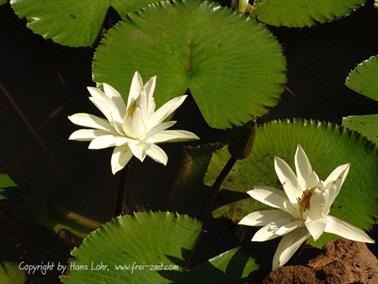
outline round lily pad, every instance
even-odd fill
[[[72,252],[74,258],[70,261],[68,275],[61,278],[64,284],[77,284],[84,283],[97,284],[108,283],[117,284],[132,283],[139,284],[152,283],[156,284],[175,283],[201,283],[205,278],[207,283],[246,283],[246,278],[250,272],[258,268],[254,261],[244,252],[237,247],[212,258],[205,262],[186,271],[183,271],[197,238],[201,231],[202,224],[198,221],[185,215],[180,215],[167,212],[146,212],[122,216],[108,223],[88,236],[79,247]]]
[[[265,23],[276,26],[297,27],[313,26],[318,23],[325,23],[327,22],[349,14],[355,9],[361,6],[366,1],[362,0],[255,0],[253,7],[253,14],[256,15],[259,20]]]
[[[228,8],[223,8],[213,3],[193,0],[189,1],[169,1],[152,4],[140,12],[133,14],[109,31],[96,51],[93,68],[94,79],[98,82],[107,82],[116,88],[123,96],[127,96],[132,76],[137,69],[145,79],[157,74],[157,85],[155,97],[159,105],[174,97],[184,94],[189,89],[204,118],[211,127],[224,128],[241,124],[265,113],[278,102],[286,80],[285,69],[286,62],[279,43],[265,26],[248,17],[238,14]]]

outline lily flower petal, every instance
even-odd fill
[[[118,109],[121,117],[124,117],[126,113],[126,106],[124,101],[122,97],[117,90],[112,87],[111,85],[105,83],[101,84],[103,85],[104,92],[107,97],[112,100],[114,104]]]
[[[324,232],[327,221],[326,218],[313,221],[309,218],[307,218],[307,220],[305,222],[306,227],[310,234],[316,242],[319,238],[323,233]]]
[[[128,136],[135,139],[138,138],[142,137],[145,133],[146,128],[144,122],[142,118],[142,112],[140,108],[136,107],[137,108],[131,112],[133,112],[131,115],[127,114],[123,122],[122,127],[124,132],[128,134]]]
[[[255,211],[247,215],[241,219],[238,223],[239,225],[256,226],[263,226],[268,224],[273,220],[281,219],[282,218],[287,218],[289,221],[291,217],[292,216],[287,213],[280,210],[264,210],[260,211]]]
[[[115,146],[119,146],[124,144],[130,141],[131,140],[127,138],[122,136],[108,135],[101,135],[103,136],[99,136],[92,140],[93,141],[89,144],[88,149],[102,149]]]
[[[143,162],[147,154],[147,150],[149,149],[152,144],[149,144],[137,142],[135,144],[134,142],[128,144],[130,149],[135,157],[139,159],[142,163]]]
[[[349,162],[348,164],[344,164],[337,167],[327,178],[324,182],[325,187],[328,188],[329,197],[328,206],[329,207],[331,206],[338,195],[343,184],[349,172],[350,166]]]
[[[246,193],[256,200],[261,202],[271,207],[280,209],[290,214],[292,214],[296,215],[295,209],[292,206],[282,190],[277,189],[270,187],[260,187],[249,191]]]
[[[310,162],[306,154],[303,149],[299,144],[297,148],[295,155],[295,165],[297,176],[298,183],[300,187],[303,191],[304,190],[308,188],[315,187],[320,181],[318,177],[313,170]]]
[[[89,99],[102,113],[114,128],[114,114],[112,113],[112,109],[110,105],[106,102],[101,99],[93,97],[89,97]]]
[[[140,94],[143,89],[143,82],[139,72],[136,71],[133,76],[132,80],[128,97],[127,105],[126,109],[130,109],[129,108],[132,102],[137,100],[140,95]]]
[[[303,222],[304,221],[296,219],[298,220],[294,220],[280,227],[279,228],[276,232],[277,235],[280,236],[287,234],[301,227],[303,227]]]
[[[85,113],[77,113],[75,114],[67,117],[73,123],[77,125],[86,127],[91,128],[103,130],[111,132],[113,131],[113,129],[110,123],[106,120],[97,116]]]
[[[147,140],[151,137],[158,133],[163,131],[171,127],[176,124],[176,121],[166,121],[168,122],[163,122],[157,125],[147,132],[145,139]]]
[[[151,119],[149,122],[151,125],[155,125],[162,122],[164,120],[176,110],[185,100],[187,96],[188,95],[184,95],[182,96],[176,97],[167,102],[162,106],[154,113],[152,114]]]
[[[302,218],[305,219],[309,216],[313,220],[323,219],[329,212],[327,210],[326,206],[328,199],[328,195],[325,191],[318,188],[317,188],[315,189],[314,189],[311,195],[309,202],[309,208],[305,209],[302,213]]]
[[[164,165],[166,165],[168,161],[168,157],[166,153],[165,153],[163,149],[155,144],[151,144],[146,153],[147,153],[147,155],[155,161]]]
[[[347,239],[359,242],[372,243],[376,242],[372,239],[364,232],[358,228],[335,217],[331,216],[326,216],[327,221],[324,232],[332,233]]]
[[[200,138],[195,134],[191,132],[183,130],[167,130],[160,132],[147,139],[148,143],[154,143],[173,142],[196,140]]]
[[[107,135],[111,134],[107,131],[95,129],[81,129],[74,132],[70,135],[69,140],[84,141],[91,141],[96,138],[100,136]]]
[[[156,107],[155,102],[153,98],[154,91],[156,86],[156,76],[153,76],[147,81],[144,87],[147,98],[147,104],[148,102],[147,111],[147,112],[150,117],[155,111]]]
[[[92,96],[92,97],[89,98],[94,105],[100,110],[112,125],[114,126],[116,124],[113,122],[117,122],[118,124],[122,123],[123,114],[114,102],[106,95],[104,93],[101,89],[93,87],[87,87],[88,90]]]
[[[295,204],[300,197],[301,197],[303,192],[302,191],[299,187],[296,176],[288,164],[283,160],[277,157],[275,157],[274,162],[275,170],[280,181],[284,188],[286,194],[292,204]]]
[[[115,174],[119,171],[123,169],[130,160],[131,159],[133,155],[131,151],[128,146],[129,145],[123,145],[121,146],[116,146],[113,151],[111,158],[111,163],[112,173]]]
[[[287,261],[291,258],[301,245],[305,242],[309,235],[305,228],[300,228],[293,231],[282,237],[282,238],[278,246],[273,258],[272,270],[275,270],[280,267],[287,263]]]
[[[276,232],[278,228],[274,223],[269,223],[258,230],[254,235],[251,240],[251,241],[258,242],[262,242],[274,239],[280,237],[280,236],[276,234]]]

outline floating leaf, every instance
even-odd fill
[[[364,115],[352,116],[344,117],[342,122],[343,126],[351,130],[359,132],[361,134],[377,145],[378,145],[378,114],[375,114],[371,115]]]
[[[324,23],[347,15],[360,6],[366,1],[364,0],[255,0],[253,7],[253,12],[259,20],[265,23],[276,26],[297,27],[313,26],[318,23]]]
[[[9,175],[2,173],[0,173],[0,201],[8,199],[14,192],[17,188],[17,185]]]
[[[28,23],[27,26],[36,33],[57,43],[75,47],[92,45],[100,31],[109,7],[113,6],[121,15],[125,15],[157,0],[67,0],[11,0],[11,4],[17,15],[21,18],[26,18]]]
[[[280,45],[268,29],[250,18],[237,14],[228,8],[223,8],[213,3],[190,0],[192,1],[160,2],[152,5],[137,14],[133,14],[108,32],[96,51],[93,69],[94,79],[98,82],[106,82],[112,85],[126,97],[133,73],[138,70],[144,79],[157,74],[157,87],[155,96],[158,106],[174,97],[184,94],[189,89],[201,112],[209,125],[216,128],[226,128],[234,124],[238,125],[250,120],[255,115],[261,115],[277,103],[285,81],[285,59]]]
[[[349,75],[346,80],[346,86],[355,91],[377,101],[378,101],[378,80],[377,82],[378,74],[378,56],[373,56],[358,65]]]
[[[236,284],[247,284],[247,277],[251,271],[257,270],[259,266],[250,258],[248,253],[244,252],[241,248],[234,248],[192,268],[189,272],[181,273],[183,272],[177,272],[172,275],[170,279],[177,280],[173,283],[187,284],[198,283]]]
[[[136,213],[132,216],[126,215],[113,220],[91,234],[85,239],[80,247],[74,250],[72,254],[75,258],[71,263],[71,269],[68,275],[62,278],[63,283],[89,283],[93,284],[108,283],[116,284],[131,283],[140,284],[149,283],[172,283],[171,279],[186,279],[182,272],[190,253],[201,230],[202,224],[196,220],[187,216],[174,214],[167,212],[157,213]],[[211,273],[229,272],[234,264],[234,256],[240,252],[233,250],[210,260],[208,264],[198,270]],[[234,281],[246,276],[253,270],[257,268],[253,261],[244,255],[242,260],[237,261],[239,267],[233,271],[229,277]],[[102,270],[95,271],[90,269],[101,263],[105,265]],[[194,277],[196,284],[201,280],[191,275],[195,273],[195,267],[192,272],[188,272],[189,277]],[[216,283],[227,283],[222,281]],[[197,274],[201,276],[202,272]]]
[[[255,141],[251,155],[246,159],[237,162],[224,183],[224,188],[236,191],[245,192],[258,185],[273,186],[281,189],[281,184],[277,178],[273,165],[274,157],[278,156],[286,161],[294,168],[293,160],[296,147],[299,143],[308,155],[314,169],[318,173],[320,178],[324,180],[338,165],[349,162],[351,163],[351,168],[348,176],[342,188],[331,209],[331,215],[338,217],[364,229],[369,229],[374,222],[374,217],[378,217],[378,187],[376,177],[378,166],[377,148],[358,134],[334,125],[311,121],[274,121],[266,124],[258,128]],[[228,149],[224,148],[214,153],[205,178],[205,184],[211,184],[226,162],[229,157]],[[324,238],[317,243],[324,244]]]
[[[19,269],[19,265],[18,263],[10,262],[5,261],[0,263],[0,283],[3,284],[24,284],[26,280],[26,276],[25,272]]]
[[[154,3],[161,1],[162,0],[111,0],[111,6],[123,17],[125,17],[130,13],[140,9],[148,6],[149,4]]]

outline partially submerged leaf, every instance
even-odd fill
[[[14,262],[11,262],[5,261],[0,263],[0,283],[3,284],[24,284],[26,280],[26,272],[19,269],[19,264]]]
[[[253,14],[255,14],[259,20],[265,23],[276,26],[297,27],[313,26],[318,23],[324,23],[347,15],[357,8],[364,4],[365,0],[255,0],[253,7]]]
[[[373,114],[371,115],[361,115],[344,117],[342,122],[343,126],[351,130],[359,132],[361,134],[377,145],[378,145],[378,114]]]
[[[299,143],[308,155],[314,169],[323,181],[338,165],[345,163],[351,163],[351,169],[343,186],[331,209],[331,214],[363,229],[369,229],[374,223],[374,218],[378,216],[378,196],[376,175],[378,167],[378,161],[377,148],[359,135],[334,125],[311,121],[276,121],[265,124],[257,129],[255,141],[251,155],[246,159],[237,162],[224,183],[225,189],[243,192],[250,190],[255,186],[273,186],[277,188],[282,188],[274,170],[273,162],[276,155],[286,161],[294,168],[293,159],[296,147]],[[215,178],[229,158],[229,154],[226,148],[214,152],[204,182],[211,185]],[[318,241],[319,246],[324,244],[324,239]],[[246,211],[244,215],[251,213]],[[239,217],[242,212],[238,212]]]
[[[15,189],[17,192],[18,188],[18,187],[14,180],[8,175],[4,173],[0,173],[0,201],[3,200],[9,199],[15,192],[14,193]]]
[[[69,245],[76,245],[80,244],[81,240],[86,236],[92,231],[101,226],[101,224],[96,221],[72,211],[57,205],[46,205],[39,208],[37,211],[33,212],[33,218],[36,223],[47,228],[57,234],[59,238],[66,242]]]
[[[183,271],[191,251],[201,230],[202,225],[199,221],[184,215],[173,214],[168,212],[147,213],[137,213],[116,218],[88,236],[79,248],[73,250],[72,254],[75,258],[71,261],[78,269],[71,269],[67,276],[62,277],[63,283],[68,284],[88,283],[92,284],[109,283],[116,284],[133,283],[138,284],[152,283],[156,284],[163,283],[172,283],[172,280],[182,284],[187,278],[194,281],[188,283],[200,283],[205,275],[210,279],[218,279],[217,283],[239,283],[240,279],[244,278],[253,270],[257,269],[257,265],[244,253],[238,249],[234,249],[211,259],[207,262],[186,272]],[[95,265],[101,263],[108,266],[101,270],[91,270]]]
[[[172,283],[188,284],[199,283],[235,284],[247,284],[247,278],[250,273],[258,269],[259,267],[250,256],[239,247],[237,247],[212,258],[192,268],[190,271],[186,272],[167,273],[168,277],[173,280],[176,280]]]
[[[349,75],[346,80],[346,86],[347,86],[354,91],[366,96],[374,100],[378,101],[378,80],[377,82],[378,74],[378,56],[373,56],[359,64]]]
[[[211,3],[193,0],[187,1],[161,2],[154,4],[136,14],[132,14],[108,32],[96,51],[93,67],[94,81],[110,83],[126,98],[132,76],[137,69],[145,79],[157,74],[157,85],[155,96],[158,106],[173,98],[183,94],[189,89],[204,118],[211,127],[224,128],[242,124],[256,116],[261,116],[278,102],[286,80],[285,69],[286,62],[279,43],[265,26],[252,19],[236,13],[230,9]]]

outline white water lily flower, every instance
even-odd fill
[[[187,96],[180,96],[172,99],[156,110],[155,102],[153,96],[156,83],[156,76],[149,79],[145,86],[139,73],[135,72],[132,80],[127,103],[126,105],[120,94],[112,87],[105,83],[102,84],[103,88],[87,87],[91,95],[90,101],[102,112],[106,119],[85,113],[79,113],[69,116],[69,120],[75,124],[92,129],[81,129],[73,132],[69,138],[70,140],[85,141],[91,141],[88,148],[91,149],[101,149],[111,147],[115,147],[111,159],[111,166],[113,174],[121,170],[129,161],[134,156],[143,162],[147,155],[157,162],[166,165],[168,158],[165,152],[155,143],[172,142],[199,139],[198,136],[191,132],[182,130],[166,130],[176,123],[176,121],[163,121],[170,115],[183,103]]]
[[[254,199],[272,207],[278,209],[270,210],[255,211],[249,214],[242,219],[239,224],[251,226],[264,226],[253,235],[252,241],[262,242],[283,236],[274,255],[272,269],[274,270],[283,265],[290,259],[303,242],[305,242],[310,235],[316,240],[325,232],[335,234],[344,238],[359,242],[374,243],[373,239],[360,229],[337,218],[329,215],[331,205],[339,193],[341,188],[350,168],[350,164],[344,164],[337,167],[328,177],[325,181],[321,181],[313,170],[307,156],[300,145],[298,144],[295,155],[295,161],[296,175],[286,162],[275,156],[274,164],[277,175],[285,191],[267,187],[258,187],[247,192]]]

